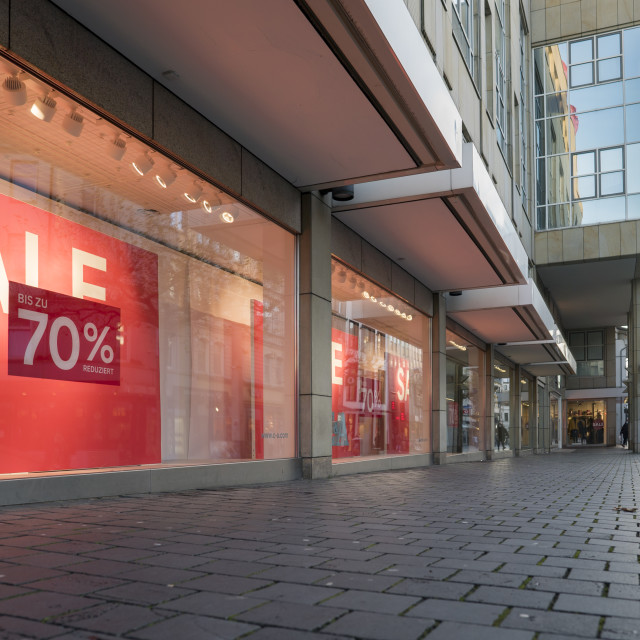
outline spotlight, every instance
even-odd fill
[[[72,136],[77,137],[81,135],[82,130],[84,126],[84,118],[74,109],[64,117],[62,125],[63,129]]]
[[[154,165],[153,161],[145,152],[132,162],[132,166],[135,172],[139,174],[140,176],[144,176]]]
[[[345,185],[340,187],[336,187],[331,190],[332,199],[336,201],[351,201],[354,197],[354,189],[353,185]]]
[[[196,203],[202,194],[203,190],[202,186],[196,182],[194,182],[190,190],[184,192],[184,196],[186,200],[192,203]]]
[[[212,206],[207,200],[203,200],[201,204],[202,208],[208,213],[212,213]]]
[[[224,211],[220,213],[220,218],[223,222],[228,223],[233,223],[235,219],[232,213],[228,211]]]
[[[120,161],[124,155],[126,151],[126,142],[118,135],[116,135],[115,139],[111,142],[108,151],[109,156],[116,161]]]
[[[27,99],[26,86],[16,75],[7,76],[2,85],[7,99],[12,105],[17,106],[24,105]]]
[[[56,111],[56,101],[52,99],[48,94],[43,97],[37,97],[31,108],[31,113],[39,119],[45,122],[50,122],[52,119]]]
[[[168,187],[176,180],[177,174],[168,167],[167,168],[159,170],[156,174],[155,178],[157,182],[161,187],[166,189]]]

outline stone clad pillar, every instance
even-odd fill
[[[299,429],[303,476],[307,478],[324,478],[330,476],[332,463],[331,362],[331,210],[316,193],[302,194],[301,232],[299,250],[299,280],[300,284],[299,305]]]
[[[640,279],[637,272],[632,284],[632,294],[631,307],[629,315],[628,336],[629,342],[628,349],[629,363],[628,367],[629,375],[628,394],[629,416],[629,449],[636,453],[640,453],[639,438],[639,413],[638,409],[640,400],[640,286]],[[622,425],[616,425],[616,439],[620,431]]]
[[[446,393],[446,306],[444,294],[434,294],[434,306],[432,328],[432,346],[433,350],[432,359],[432,428],[433,460],[434,464],[446,464],[447,448],[447,416]]]

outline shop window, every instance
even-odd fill
[[[43,99],[43,81],[15,68],[24,96],[0,92],[0,397],[5,428],[0,428],[0,474],[135,465],[188,464],[296,457],[295,380],[295,237],[138,139],[59,91]],[[283,374],[273,375],[269,363],[273,358],[282,362]]]
[[[511,394],[513,369],[508,364],[501,362],[496,362],[493,366],[493,390],[494,450],[511,450],[513,447],[514,439],[512,431],[513,426],[511,419]]]
[[[332,449],[334,461],[375,456],[427,453],[430,449],[430,360],[430,319],[389,293],[334,259],[332,263],[332,410],[333,416]]]
[[[446,334],[446,392],[447,414],[447,452],[452,453],[463,453],[481,451],[485,448],[484,400],[485,376],[484,369],[485,351],[464,337],[447,329]]]
[[[607,442],[606,432],[607,428],[607,420],[606,401],[601,399],[593,400],[567,400],[567,425],[566,440],[568,445],[578,446],[591,445],[601,445]]]

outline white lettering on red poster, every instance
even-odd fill
[[[118,332],[120,328],[120,309],[22,284],[9,282],[8,353],[8,375],[116,385],[120,385],[120,348]]]
[[[0,194],[0,401],[3,417],[0,423],[0,473],[131,465],[161,462],[158,304],[158,255],[142,248]]]

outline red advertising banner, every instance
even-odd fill
[[[9,282],[8,356],[8,375],[118,385],[120,384],[120,348],[118,331],[121,330],[120,309],[13,282]]]
[[[264,359],[263,318],[264,314],[262,301],[257,300],[251,300],[252,332],[252,419],[254,435],[253,459],[264,459],[265,444],[264,439],[266,435],[264,431]]]
[[[0,473],[73,469],[158,463],[161,459],[158,308],[158,255],[20,201],[0,195]]]

